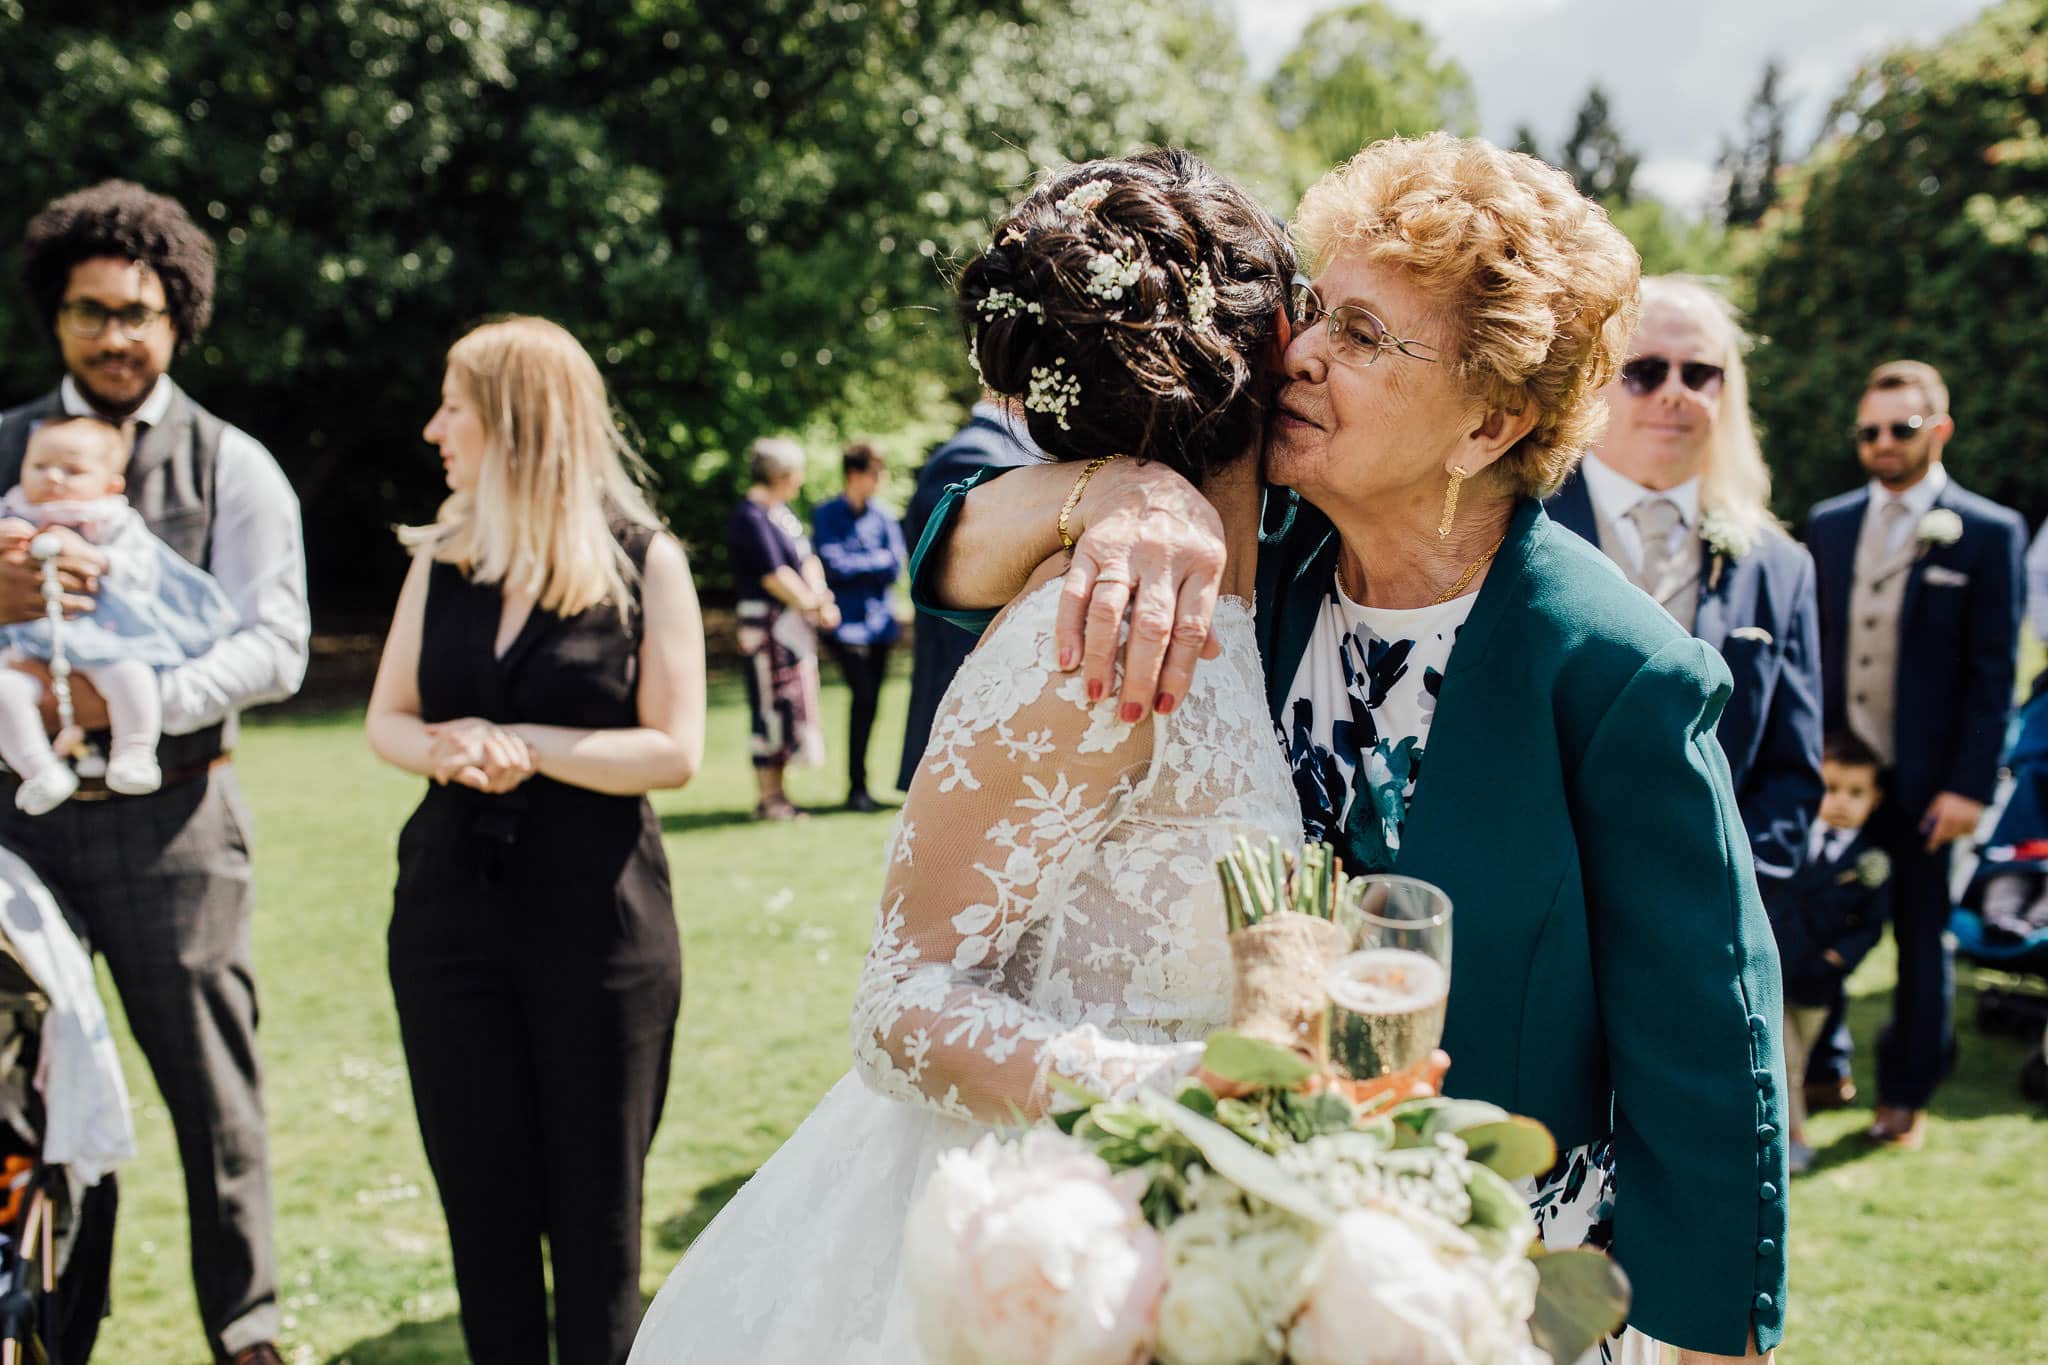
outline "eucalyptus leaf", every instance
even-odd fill
[[[1620,1266],[1605,1254],[1588,1248],[1546,1254],[1534,1259],[1540,1283],[1530,1329],[1535,1343],[1561,1365],[1570,1365],[1626,1320],[1631,1294],[1629,1283]]]
[[[1304,1082],[1314,1074],[1314,1065],[1294,1051],[1226,1029],[1210,1034],[1202,1061],[1203,1067],[1214,1075],[1253,1087],[1290,1087]]]
[[[1494,1252],[1504,1251],[1517,1242],[1526,1245],[1532,1224],[1527,1202],[1508,1182],[1484,1166],[1469,1166],[1466,1187],[1472,1206],[1471,1218],[1464,1230]]]
[[[1510,1181],[1540,1176],[1556,1165],[1558,1154],[1554,1139],[1542,1124],[1522,1116],[1514,1116],[1500,1122],[1484,1123],[1459,1130],[1457,1134],[1467,1145],[1469,1158]]]
[[[1218,1124],[1151,1092],[1140,1092],[1138,1104],[1164,1124],[1174,1127],[1195,1146],[1211,1169],[1249,1195],[1321,1228],[1334,1223],[1335,1216],[1313,1193],[1279,1167],[1276,1161]]]

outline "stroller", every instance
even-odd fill
[[[115,1196],[112,1168],[135,1151],[126,1087],[96,988],[91,960],[72,934],[54,899],[23,861],[0,847],[0,1365],[80,1365],[89,1357],[106,1301]]]
[[[2037,1102],[2048,1103],[2048,673],[2042,674],[2020,715],[2018,736],[2007,759],[2013,783],[1990,837],[1979,849],[1979,862],[1949,922],[1959,960],[1976,969],[1980,980],[1976,1019],[1979,1030],[2040,1039],[2042,1044],[2023,1065],[2019,1082],[2023,1093]]]

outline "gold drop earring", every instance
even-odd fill
[[[1440,539],[1447,538],[1451,531],[1456,511],[1461,484],[1467,476],[1463,468],[1453,467],[1450,471],[1450,476],[1437,533]]]

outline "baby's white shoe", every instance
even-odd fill
[[[68,766],[58,762],[35,776],[22,780],[15,795],[15,804],[20,811],[31,816],[41,816],[62,804],[75,793],[79,785],[77,777]]]
[[[162,773],[159,765],[152,754],[117,754],[108,761],[104,782],[109,790],[122,795],[146,795],[158,791],[162,784]]]

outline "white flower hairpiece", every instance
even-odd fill
[[[1027,239],[1021,228],[1013,224],[1003,232],[997,242],[1002,245],[1023,244]]]
[[[1023,312],[1042,319],[1044,315],[1042,306],[1039,302],[1022,300],[1015,293],[1005,290],[994,290],[976,303],[976,311],[986,318],[1001,317],[1013,319]]]
[[[1086,287],[1090,293],[1106,300],[1117,300],[1122,298],[1126,288],[1136,285],[1142,271],[1142,264],[1135,254],[1113,253],[1095,253],[1087,264],[1090,278]]]
[[[1056,210],[1064,216],[1076,216],[1094,210],[1105,200],[1113,188],[1112,182],[1105,179],[1096,179],[1085,183],[1057,202]]]
[[[1205,263],[1199,264],[1191,277],[1187,294],[1189,324],[1198,329],[1210,326],[1217,303],[1217,295]]]
[[[1031,382],[1024,404],[1027,409],[1053,415],[1062,430],[1071,430],[1066,413],[1080,400],[1081,384],[1077,377],[1064,371],[1065,361],[1061,358],[1056,360],[1053,367],[1034,366],[1031,372]]]
[[[1957,513],[1950,509],[1937,507],[1930,510],[1919,520],[1915,538],[1924,545],[1946,546],[1955,544],[1962,538],[1964,531],[1963,521]]]

